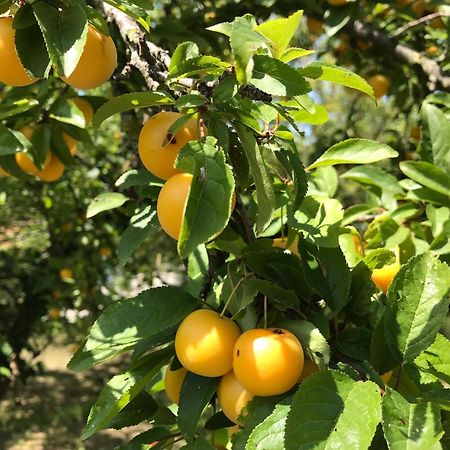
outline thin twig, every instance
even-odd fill
[[[432,13],[427,15],[416,20],[409,22],[403,26],[397,29],[392,35],[393,37],[397,37],[399,36],[408,30],[422,24],[433,20],[437,18],[444,17],[450,17],[450,13],[444,12],[434,12]]]

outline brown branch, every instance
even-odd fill
[[[155,90],[167,79],[168,68],[170,64],[170,57],[168,52],[147,40],[145,32],[139,26],[135,21],[123,12],[102,1],[96,1],[96,6],[101,10],[108,21],[114,22],[130,53],[130,58],[129,65],[134,66],[142,75],[149,89]]]
[[[436,12],[429,14],[416,20],[409,22],[395,31],[392,35],[393,37],[397,37],[399,36],[408,30],[415,27],[427,22],[431,21],[437,18],[444,17],[450,17],[450,13],[442,12]]]
[[[450,77],[445,75],[437,62],[426,57],[418,52],[398,43],[390,37],[378,30],[371,27],[363,22],[358,20],[351,24],[349,31],[357,37],[371,43],[374,48],[376,48],[385,55],[390,54],[391,56],[399,58],[411,66],[416,67],[428,78],[428,88],[432,91],[437,89],[450,90]]]

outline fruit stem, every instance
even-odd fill
[[[253,275],[253,273],[249,273],[238,281],[238,282],[234,287],[231,292],[229,297],[225,303],[221,313],[220,312],[220,317],[223,317],[224,314],[227,309],[230,302],[235,294],[235,293],[237,289],[243,281]]]
[[[280,215],[281,223],[281,235],[283,242],[285,237],[284,234],[284,208],[285,207],[281,206],[281,211]]]
[[[263,300],[264,308],[264,329],[268,328],[267,327],[267,298],[265,295]]]

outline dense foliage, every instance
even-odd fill
[[[351,448],[447,448],[450,423],[448,314],[450,282],[450,106],[448,66],[448,7],[438,2],[304,2],[298,12],[289,1],[156,2],[151,9],[142,0],[85,3],[81,0],[60,3],[43,1],[0,3],[0,50],[17,62],[0,66],[0,152],[2,217],[0,222],[1,382],[3,390],[32,369],[21,356],[23,348],[37,354],[45,343],[63,333],[66,340],[81,342],[68,367],[80,372],[128,351],[132,355],[129,368],[106,383],[91,410],[82,438],[87,439],[100,430],[148,422],[148,430],[134,438],[124,449],[171,448],[177,443],[187,449],[230,448],[264,449]],[[170,263],[173,280],[154,279]]]

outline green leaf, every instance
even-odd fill
[[[249,82],[264,92],[276,96],[286,96],[288,97],[305,94],[311,91],[311,86],[298,71],[287,64],[265,55],[257,55],[253,57],[254,65],[252,76]]]
[[[426,253],[410,259],[407,264],[403,265],[388,290],[384,324],[386,339],[391,349],[401,361],[409,361],[413,360],[434,341],[435,337],[445,318],[450,300],[447,296],[450,285],[450,268],[430,253]]]
[[[0,120],[6,119],[22,113],[27,111],[40,104],[37,100],[30,98],[20,98],[20,99],[13,101],[10,103],[4,103],[0,104]]]
[[[187,272],[188,280],[185,286],[185,290],[194,296],[199,296],[202,290],[205,276],[209,275],[208,274],[209,266],[209,260],[207,251],[205,245],[200,245],[189,255],[188,262]]]
[[[287,48],[279,57],[279,61],[280,60],[286,63],[291,61],[295,59],[310,55],[315,53],[315,51],[313,50],[307,50],[302,48],[292,47],[291,48]]]
[[[301,75],[307,78],[318,79],[318,80],[329,81],[335,83],[358,90],[368,95],[374,99],[373,89],[362,77],[347,69],[330,64],[319,62],[314,62],[300,69],[298,69]]]
[[[430,163],[422,161],[402,161],[400,164],[400,170],[409,178],[434,191],[442,194],[446,196],[450,196],[450,176],[436,166]]]
[[[359,166],[351,169],[341,175],[341,178],[353,180],[362,184],[362,185],[375,186],[381,193],[381,200],[383,205],[388,209],[394,209],[397,205],[396,199],[404,196],[404,192],[397,180],[394,176],[377,167],[371,166]]]
[[[441,423],[439,407],[435,404],[427,402],[422,402],[418,404],[411,404],[397,392],[387,386],[386,394],[383,398],[382,408],[383,422],[383,430],[390,450],[432,449],[439,441],[443,434]]]
[[[182,171],[192,173],[193,177],[188,200],[183,218],[182,226],[178,243],[179,256],[186,257],[199,245],[209,241],[218,235],[226,226],[230,218],[234,185],[234,179],[230,166],[226,163],[224,152],[218,148],[214,137],[207,137],[197,141],[191,141],[183,147],[177,157],[175,166]]]
[[[186,376],[181,389],[178,413],[178,424],[182,432],[189,439],[193,439],[202,413],[216,391],[220,378],[211,378],[205,377],[188,372]]]
[[[149,23],[145,19],[147,15],[146,11],[149,9],[150,5],[146,0],[106,0],[106,4],[107,3],[124,12],[135,20],[148,32],[150,31]]]
[[[137,92],[135,93],[123,94],[103,104],[96,112],[93,119],[93,124],[94,128],[99,128],[103,121],[116,114],[124,112],[133,109],[162,105],[174,104],[174,100],[165,93],[157,92]]]
[[[29,4],[25,4],[18,10],[13,22],[15,30],[15,44],[17,53],[24,68],[34,76],[38,78],[42,78],[47,77],[51,67],[51,63],[42,32],[34,15],[32,6]]]
[[[187,108],[191,108],[200,106],[205,105],[207,102],[207,98],[201,95],[191,94],[187,94],[182,96],[175,102],[175,107],[178,109]],[[175,134],[177,133],[172,133]]]
[[[422,138],[419,151],[426,161],[432,162],[445,173],[450,176],[450,123],[444,112],[439,109],[435,106],[429,103],[423,103],[420,113],[422,125],[421,130]]]
[[[154,413],[158,410],[158,406],[152,396],[145,392],[142,392],[138,395],[120,411],[108,425],[109,428],[120,429],[126,427],[140,424],[142,422],[149,420]]]
[[[196,305],[195,299],[181,289],[174,287],[160,287],[144,291],[134,298],[117,301],[106,309],[95,322],[92,327],[81,353],[101,352],[101,359],[94,360],[93,364],[112,357],[134,346],[142,340],[153,336],[176,325],[195,309]],[[72,370],[83,370],[87,367],[74,361],[70,361],[68,367]]]
[[[366,139],[358,139],[352,138],[341,142],[332,146],[313,163],[308,167],[308,171],[314,168],[339,164],[367,164],[379,161],[384,159],[397,157],[398,153],[390,147],[390,146]]]
[[[338,350],[345,355],[360,361],[369,361],[371,352],[371,344],[372,332],[366,328],[360,327],[350,327],[343,330],[339,333],[337,345]]]
[[[266,45],[267,39],[261,34],[254,30],[254,20],[248,20],[244,17],[237,17],[232,24],[231,30],[230,41],[231,47],[235,62],[236,78],[241,85],[247,84],[251,76],[253,67],[253,62],[252,58],[258,49]]]
[[[159,224],[157,217],[156,209],[151,205],[141,207],[130,220],[130,225],[125,230],[120,239],[117,252],[120,266],[124,266],[132,254],[144,241],[147,238],[151,231],[157,228]]]
[[[251,278],[248,278],[243,284],[248,288],[260,293],[269,298],[270,303],[274,305],[279,311],[285,311],[290,308],[299,310],[299,302],[298,298],[294,292],[283,288],[269,281]]]
[[[273,450],[284,450],[284,430],[287,417],[290,409],[290,405],[276,405],[275,410],[258,425],[252,432],[248,440],[247,447],[256,450],[264,450],[268,449]]]
[[[295,121],[298,122],[305,123],[313,125],[319,125],[324,123],[328,121],[328,112],[322,105],[316,104],[314,106],[314,113],[309,113],[306,109],[301,109],[297,111],[292,111],[291,114]]]
[[[171,58],[169,69],[169,74],[173,74],[180,71],[179,67],[184,61],[200,56],[200,53],[197,45],[193,42],[188,41],[182,43],[177,46]]]
[[[371,270],[376,269],[382,268],[386,265],[393,264],[396,260],[394,252],[386,249],[375,249],[366,255],[363,259],[364,264]]]
[[[275,153],[277,158],[282,164],[288,173],[292,181],[292,187],[288,187],[287,189],[292,201],[292,209],[297,210],[300,206],[308,190],[308,181],[304,166],[298,155],[297,149],[294,147],[283,147]]]
[[[324,300],[331,309],[336,312],[342,309],[350,300],[349,295],[351,283],[351,272],[340,247],[318,247],[306,241],[300,241],[299,246],[302,259],[304,263],[304,268],[310,287],[316,291]]]
[[[116,187],[120,187],[122,189],[126,189],[133,186],[137,186],[141,187],[150,185],[150,184],[162,186],[163,184],[162,180],[158,178],[149,172],[145,169],[141,169],[137,170],[135,168],[124,173],[116,180],[115,185]]]
[[[242,412],[239,421],[244,424],[244,428],[235,433],[232,438],[232,446],[233,450],[242,450],[247,449],[247,442],[254,429],[266,418],[271,415],[277,405],[289,405],[290,401],[290,396],[280,395],[281,396],[265,397],[255,397],[247,403],[244,415]]]
[[[289,208],[288,211],[288,224],[295,230],[304,234],[306,240],[311,243],[319,246],[330,247],[337,247],[340,230],[341,221],[343,217],[343,211],[342,206],[337,200],[328,198],[327,196],[319,195],[305,197],[299,210],[293,211]]]
[[[86,425],[82,431],[81,438],[83,440],[87,439],[101,429],[108,427],[118,413],[122,410],[144,389],[147,384],[159,371],[162,366],[167,363],[174,350],[169,347],[150,354],[145,356],[126,372],[122,374],[114,376],[103,388],[97,400],[92,407]]]
[[[89,204],[86,215],[87,218],[90,218],[102,212],[122,206],[125,202],[129,200],[126,196],[120,193],[114,192],[107,192],[99,195]]]
[[[279,18],[267,21],[257,26],[255,30],[262,34],[270,41],[270,45],[274,58],[279,58],[287,48],[299,25],[303,14],[302,9],[290,15],[288,18]]]
[[[286,424],[285,438],[286,450],[327,449],[336,448],[368,449],[372,440],[381,417],[381,400],[379,388],[375,383],[368,381],[364,382],[352,380],[348,375],[337,371],[327,371],[314,374],[305,379],[294,397],[289,415]]]
[[[255,138],[242,124],[236,122],[235,128],[240,140],[247,159],[249,163],[256,189],[256,197],[258,205],[258,209],[256,227],[257,233],[262,233],[272,221],[275,210],[275,199],[273,187],[268,171],[262,156],[261,151]]]
[[[8,11],[8,10],[11,6],[13,2],[13,0],[0,0],[0,14],[2,14]]]
[[[198,56],[180,62],[173,71],[169,74],[170,76],[169,81],[192,76],[200,73],[206,71],[209,73],[220,74],[226,70],[230,65],[223,61],[218,58],[211,56]]]
[[[45,2],[36,2],[32,5],[34,13],[44,38],[51,61],[58,75],[70,76],[76,67],[83,51],[86,42],[88,22],[86,12],[81,1],[74,1],[68,6],[62,9],[57,8]]]
[[[414,364],[423,372],[428,376],[422,376],[422,381],[425,383],[434,381],[437,379],[443,380],[448,384],[450,384],[450,341],[441,334],[437,334],[435,341],[414,360]]]
[[[182,447],[180,448],[187,450],[214,450],[218,447],[213,447],[206,439],[200,436],[201,437],[198,437],[193,441]]]
[[[26,148],[18,138],[14,132],[6,127],[0,123],[0,156],[8,155],[12,155],[18,152],[22,151]],[[28,143],[28,147],[31,147],[30,143]]]
[[[318,328],[311,322],[303,320],[285,320],[276,323],[278,327],[286,329],[294,334],[299,340],[302,345],[303,349],[309,357],[319,368],[324,369],[326,368],[330,361],[330,347],[327,341]]]

